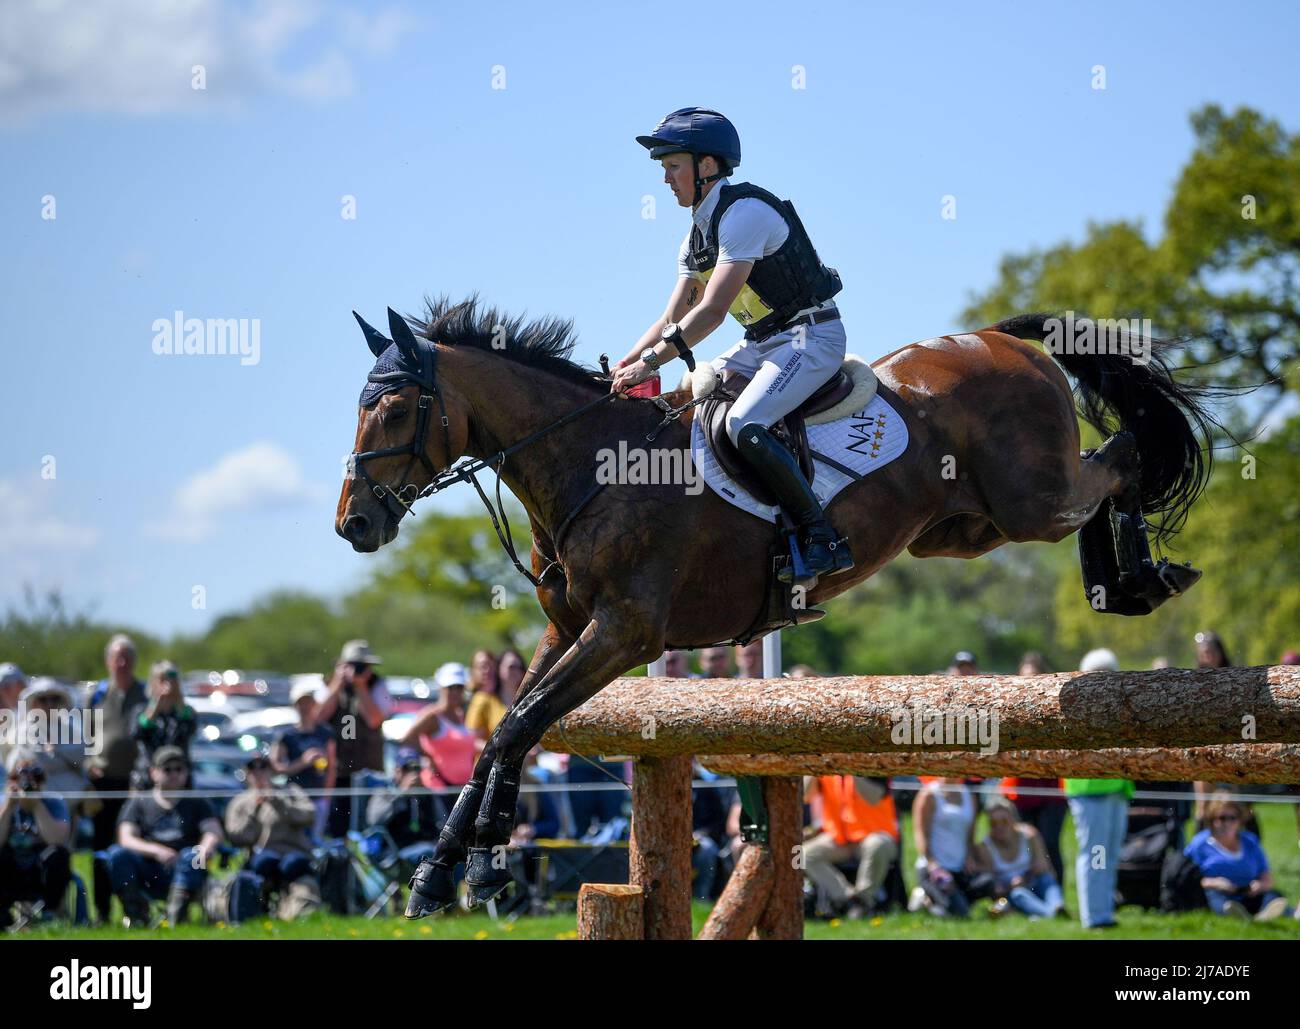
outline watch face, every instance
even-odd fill
[[[675,323],[668,323],[661,331],[661,338],[666,341],[670,339],[676,332],[678,327]]]

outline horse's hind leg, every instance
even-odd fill
[[[423,859],[410,882],[411,891],[406,912],[408,918],[418,918],[451,907],[456,901],[454,867],[466,857],[475,832],[474,821],[478,814],[489,775],[502,733],[503,721],[493,733],[477,762],[471,779],[462,789],[440,833],[433,854]],[[529,668],[521,683],[516,699],[516,704],[535,689],[573,642],[553,624],[549,622],[540,639]]]
[[[1112,437],[1083,463],[1106,461],[1103,451],[1113,443],[1123,458],[1124,469],[1119,487],[1079,531],[1079,549],[1086,596],[1096,611],[1126,615],[1147,615],[1171,597],[1181,595],[1200,578],[1201,573],[1189,565],[1174,565],[1167,560],[1153,561],[1141,504],[1141,486],[1136,444],[1130,433],[1121,432]]]

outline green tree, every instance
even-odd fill
[[[1218,105],[1207,105],[1190,116],[1197,142],[1166,206],[1161,236],[1150,241],[1139,222],[1087,223],[1082,241],[1007,256],[1001,261],[998,282],[974,296],[961,317],[968,325],[986,325],[1019,311],[1070,309],[1103,318],[1151,318],[1157,334],[1188,335],[1192,361],[1212,367],[1215,382],[1235,385],[1264,383],[1277,371],[1283,376],[1269,391],[1295,386],[1295,366],[1300,357],[1300,166],[1300,135],[1289,135],[1279,123],[1245,107],[1226,115]]]
[[[0,621],[0,660],[16,662],[30,675],[50,675],[73,680],[96,679],[105,676],[104,649],[111,635],[126,631],[137,642],[141,666],[162,656],[160,641],[147,633],[122,626],[95,621],[87,612],[70,610],[57,590],[39,598],[32,590],[26,589],[21,606],[10,609]]]

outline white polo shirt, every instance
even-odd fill
[[[723,215],[718,225],[718,264],[757,260],[775,253],[788,237],[789,230],[783,218],[772,206],[757,198],[749,197],[733,202]],[[693,224],[699,227],[707,243],[709,239],[709,225],[723,185],[729,184],[729,179],[719,180],[693,214]],[[679,277],[692,277],[686,261],[690,250],[691,233],[689,230],[679,250],[678,261]]]

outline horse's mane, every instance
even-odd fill
[[[452,347],[470,347],[530,367],[550,373],[565,380],[591,389],[604,388],[595,377],[597,372],[574,361],[570,356],[577,342],[571,320],[548,317],[527,321],[521,316],[508,316],[491,307],[480,310],[477,294],[453,304],[445,295],[435,298],[425,297],[426,313],[424,319],[410,319],[419,334],[429,340]]]

